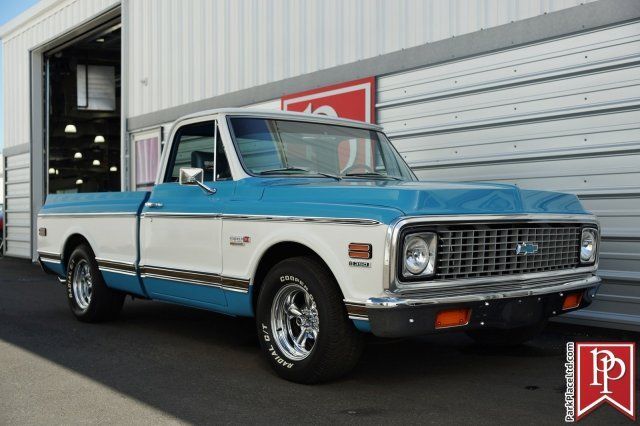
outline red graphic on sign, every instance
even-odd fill
[[[292,111],[318,114],[355,120],[371,123],[375,123],[375,107],[374,102],[375,76],[362,79],[334,85],[285,96],[281,100],[281,109],[285,111]]]
[[[635,421],[635,376],[636,372],[635,361],[635,343],[605,342],[576,342],[576,393],[577,405],[576,416],[578,420],[605,402],[611,405]]]

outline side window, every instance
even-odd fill
[[[179,172],[180,168],[187,167],[202,168],[204,171],[204,181],[213,181],[214,165],[214,137],[215,121],[208,121],[183,126],[178,131],[175,136],[164,182],[177,182],[179,179]],[[229,165],[219,131],[217,138],[218,138],[216,158],[216,180],[231,180],[231,175]]]

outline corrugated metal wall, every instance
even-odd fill
[[[384,77],[378,80],[378,120],[385,128],[402,154],[422,179],[473,180],[510,182],[525,188],[541,188],[575,193],[602,220],[601,274],[606,280],[591,309],[573,314],[595,323],[640,329],[640,22],[620,26]]]
[[[0,200],[4,200],[4,189],[5,191],[4,184],[4,158],[2,154],[0,152]],[[5,201],[1,201],[2,203]]]
[[[30,248],[31,234],[30,201],[30,153],[5,157],[5,168],[6,183],[5,214],[4,218],[6,230],[5,253],[10,256],[30,257],[31,253]]]
[[[3,50],[4,92],[4,147],[10,147],[30,142],[29,138],[30,126],[30,61],[29,50],[58,36],[67,32],[87,19],[119,3],[119,0],[75,0],[63,2],[2,38]]]
[[[269,0],[136,0],[129,3],[130,27],[128,116],[132,117],[231,92],[383,54],[544,14],[588,2],[584,0],[448,0]]]
[[[95,15],[118,4],[119,0],[74,0],[61,2],[25,23],[3,37],[4,107],[4,147],[8,148],[30,144],[30,121],[31,117],[30,86],[31,71],[30,66],[30,50],[63,34]],[[6,255],[31,258],[31,231],[30,154],[26,152],[18,155],[6,156],[6,177],[5,224],[7,235],[5,247]]]

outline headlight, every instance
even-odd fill
[[[580,251],[580,258],[581,262],[586,263],[593,263],[595,260],[597,248],[597,230],[590,228],[586,228],[582,230],[581,244]]]
[[[407,235],[404,240],[403,251],[403,277],[425,277],[433,275],[435,271],[435,265],[437,245],[437,235],[434,233],[420,233]]]

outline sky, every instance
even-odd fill
[[[11,19],[38,2],[38,0],[0,0],[0,26],[1,26]],[[3,84],[0,84],[0,153],[4,145],[4,125]],[[0,43],[0,81],[3,81],[2,47]]]

